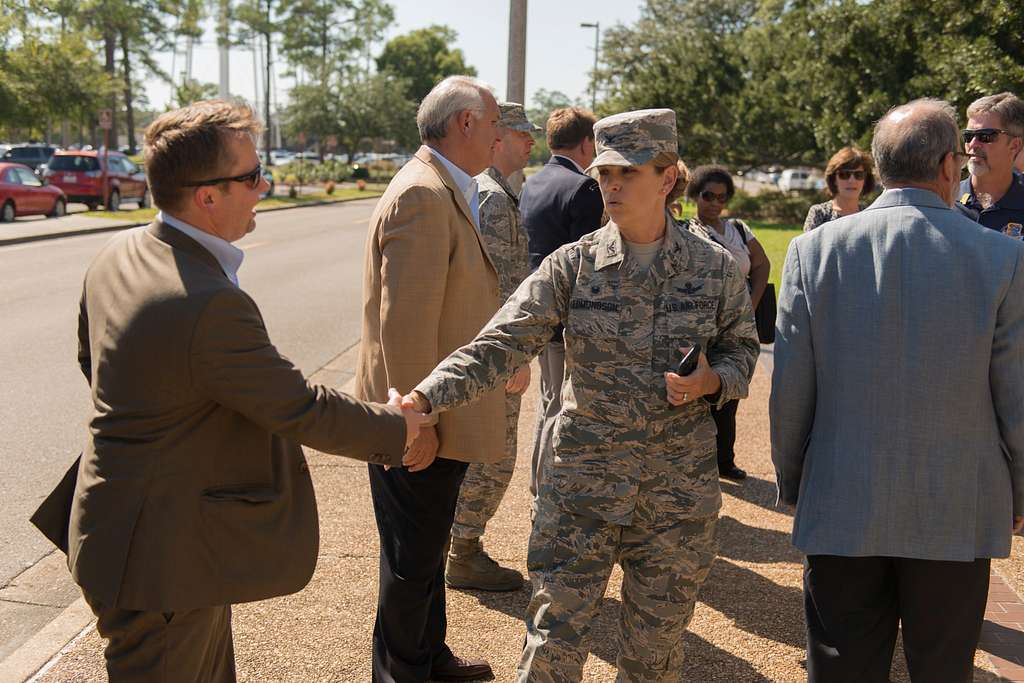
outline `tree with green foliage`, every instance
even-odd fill
[[[234,16],[241,26],[240,40],[255,42],[256,37],[261,40],[265,53],[264,63],[266,91],[264,95],[264,121],[266,125],[264,132],[264,158],[269,161],[272,144],[271,107],[270,86],[272,79],[274,37],[279,33],[279,21],[283,16],[285,0],[243,0],[235,7]]]
[[[408,99],[417,103],[439,82],[449,75],[463,75],[476,76],[476,70],[467,64],[461,49],[449,47],[457,40],[457,33],[448,26],[434,25],[427,28],[418,29],[391,39],[376,60],[378,71],[387,71],[399,78],[406,80],[408,84],[405,94]]]
[[[966,10],[959,0],[709,0],[699,3],[682,0],[646,0],[637,23],[610,29],[605,35],[599,81],[606,98],[599,107],[599,114],[645,107],[672,107],[677,113],[681,153],[689,163],[723,162],[739,169],[768,165],[821,164],[839,147],[853,143],[868,147],[874,122],[892,106],[924,95],[946,99],[962,111],[975,98],[1005,90],[1024,90],[1024,3],[1007,0],[982,0]]]

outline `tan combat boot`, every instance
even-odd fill
[[[453,588],[466,588],[490,591],[511,591],[519,589],[524,581],[521,575],[517,570],[502,567],[485,552],[479,539],[462,539],[453,537],[447,560],[445,576],[446,584]]]

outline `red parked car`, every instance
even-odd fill
[[[121,152],[109,152],[107,160],[108,182],[108,196],[105,201],[102,195],[103,152],[94,150],[66,150],[56,152],[51,158],[43,175],[55,186],[63,190],[69,202],[85,203],[93,211],[102,203],[108,210],[116,211],[124,201],[137,203],[140,209],[150,207],[150,196],[146,179],[143,170]]]
[[[18,163],[0,162],[0,222],[11,222],[18,216],[41,214],[56,217],[65,215],[67,201],[63,191],[40,180],[28,166]]]

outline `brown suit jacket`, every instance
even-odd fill
[[[472,220],[471,209],[448,171],[424,145],[391,182],[371,217],[364,267],[362,339],[357,367],[355,395],[365,400],[383,400],[390,385],[406,393],[423,380],[446,355],[472,340],[500,306],[497,274]],[[437,423],[440,444],[438,456],[466,462],[493,462],[503,457],[505,424],[503,388],[486,394],[478,403],[441,414]]]
[[[308,582],[316,563],[319,536],[316,504],[308,468],[299,444],[365,461],[399,465],[404,447],[405,422],[397,409],[363,403],[325,387],[312,385],[272,346],[256,303],[227,279],[214,256],[182,232],[158,222],[146,228],[122,233],[100,252],[85,277],[79,322],[79,361],[92,389],[93,409],[86,448],[77,463],[32,518],[34,523],[67,554],[72,575],[85,592],[104,605],[137,610],[171,611],[256,600],[298,591]]]

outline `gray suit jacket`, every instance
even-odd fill
[[[864,211],[828,223],[793,240],[786,259],[780,295],[770,409],[772,446],[781,502],[797,505],[793,536],[795,545],[806,554],[885,556],[961,561],[1009,555],[1012,513],[1024,514],[1024,244],[978,225],[946,206],[935,193],[914,189],[890,189]]]

